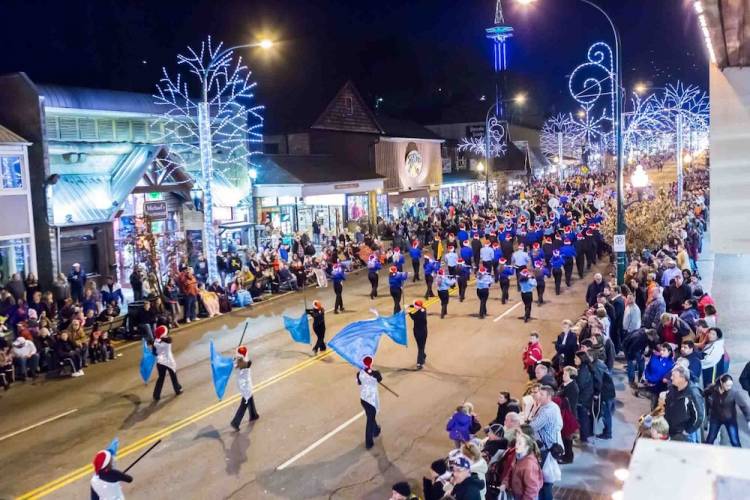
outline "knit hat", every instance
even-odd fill
[[[471,463],[467,457],[461,454],[451,458],[450,462],[452,467],[467,470],[471,469]]]
[[[110,465],[112,461],[112,455],[110,451],[106,450],[100,450],[95,456],[92,463],[94,467],[95,472],[98,473],[103,469]]]
[[[160,339],[163,336],[167,335],[168,331],[167,327],[164,325],[160,325],[156,327],[154,331],[154,335],[156,339]]]
[[[406,482],[398,482],[392,486],[392,490],[401,495],[405,497],[411,496],[411,490],[409,484]]]

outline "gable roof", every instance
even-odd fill
[[[415,122],[390,117],[379,113],[376,117],[378,123],[383,131],[383,135],[390,137],[423,139],[438,140],[443,140],[443,138],[425,127]]]
[[[30,143],[10,130],[0,125],[0,144],[30,144]]]
[[[166,109],[156,104],[153,96],[143,93],[120,91],[56,85],[38,84],[36,86],[40,95],[44,97],[45,107],[91,110],[128,112],[150,114],[162,114]]]
[[[379,134],[384,133],[374,115],[350,79],[344,85],[313,124],[311,129],[331,130]],[[351,99],[351,108],[348,104]]]

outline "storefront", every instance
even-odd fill
[[[27,148],[28,144],[25,140],[0,125],[0,214],[3,218],[0,227],[0,286],[5,285],[17,272],[23,279],[31,272],[36,273],[36,261],[34,229],[29,181]]]

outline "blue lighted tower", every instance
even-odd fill
[[[501,84],[505,77],[505,72],[508,67],[508,57],[507,48],[509,39],[513,37],[513,28],[505,23],[502,8],[501,0],[497,0],[496,5],[494,25],[486,30],[486,37],[493,41],[494,55],[495,87],[496,92],[495,99],[495,104],[498,115],[505,117],[504,108],[501,97],[502,90]]]

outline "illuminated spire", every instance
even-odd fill
[[[502,9],[502,5],[501,0],[497,0],[496,5],[495,18],[495,22],[493,23],[497,26],[501,25],[505,23]]]

